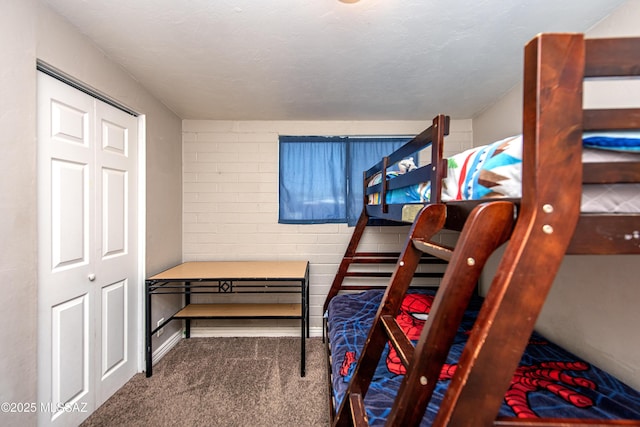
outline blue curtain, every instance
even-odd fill
[[[351,226],[355,225],[362,209],[363,203],[362,177],[364,171],[407,142],[410,138],[386,138],[308,137],[280,136],[279,198],[279,223],[347,223]]]
[[[279,223],[323,223],[346,222],[345,176],[346,170],[346,138],[304,137],[280,137],[279,206]]]

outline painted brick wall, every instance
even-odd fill
[[[310,311],[312,334],[319,334],[322,323],[321,307],[353,230],[345,224],[305,225],[278,224],[278,135],[415,135],[430,125],[430,121],[334,122],[314,122],[256,121],[246,122],[185,120],[183,126],[183,261],[223,260],[308,260],[310,264]],[[360,250],[399,250],[406,237],[407,227],[380,228],[367,229]],[[243,328],[256,332],[273,333],[274,324],[267,325],[264,321],[244,321],[239,325],[232,322],[212,322],[200,321],[195,324],[194,335],[200,327],[201,334],[226,334],[242,334]],[[472,146],[471,120],[452,121],[450,135],[446,138],[445,155],[453,154]],[[274,322],[277,330],[295,333],[299,329],[286,321]]]

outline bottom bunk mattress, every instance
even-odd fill
[[[640,392],[636,391],[603,371],[571,354],[538,334],[534,333],[531,338],[500,409],[500,416],[529,418],[544,417],[611,419],[640,419]],[[333,298],[326,313],[327,327],[331,358],[331,381],[333,405],[336,411],[344,397],[361,351],[383,295],[382,290],[371,290],[359,293],[343,294]],[[404,369],[395,354],[387,344],[365,399],[370,425],[383,425],[401,382]],[[426,426],[431,425],[455,368],[482,302],[482,298],[473,298],[466,312],[421,425]],[[436,292],[432,290],[416,290],[409,293],[404,300],[397,320],[411,339],[417,340]]]

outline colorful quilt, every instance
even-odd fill
[[[511,198],[521,198],[522,157],[522,135],[517,135],[497,141],[487,145],[470,149],[449,158],[447,175],[443,182],[442,201],[463,200],[473,200],[504,197]],[[616,132],[608,134],[584,134],[583,146],[588,149],[604,150],[609,152],[640,153],[640,132]],[[387,204],[427,203],[430,199],[431,183],[427,182],[389,191],[387,195]],[[371,194],[369,198],[369,204],[380,204],[380,194]],[[395,170],[387,173],[389,180],[405,172],[404,170]],[[374,183],[379,183],[379,179]]]
[[[486,198],[505,197],[511,197],[516,198],[521,196],[522,154],[522,136],[515,136],[498,141],[488,145],[473,148],[449,158],[447,176],[443,181],[442,201],[456,200],[474,200]]]
[[[640,420],[640,393],[601,370],[566,351],[534,332],[531,338],[500,409],[500,416],[529,418],[546,417],[612,419],[631,419]],[[346,392],[348,384],[383,295],[379,289],[360,293],[340,295],[332,299],[327,313],[328,335],[332,357],[332,384],[334,407],[338,408]],[[383,425],[402,379],[405,370],[394,353],[387,345],[365,399],[370,425]],[[464,317],[421,425],[428,426],[432,423],[449,382],[455,371],[457,362],[479,310],[482,300],[478,298],[472,301]],[[429,312],[435,291],[412,291],[405,298],[397,320],[411,339],[417,340]]]

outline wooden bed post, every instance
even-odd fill
[[[571,238],[580,213],[581,187],[582,92],[585,55],[583,35],[563,34],[538,35],[525,48],[523,129],[524,138],[523,159],[523,194],[519,217],[513,234],[498,268],[472,333],[460,359],[458,368],[442,403],[434,425],[455,425],[484,426],[493,425],[506,392]]]
[[[431,162],[432,166],[430,182],[431,186],[430,203],[440,203],[442,199],[442,182],[447,174],[447,159],[443,158],[444,144],[444,138],[449,132],[449,116],[439,115],[433,119],[432,126],[433,132],[431,150]]]

